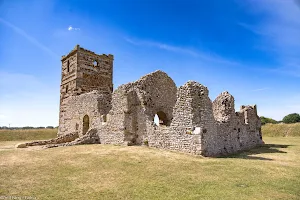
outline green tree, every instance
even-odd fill
[[[269,123],[275,124],[278,123],[277,121],[271,118],[266,118],[268,117],[261,116],[260,118],[262,126],[263,125]]]
[[[300,122],[300,115],[297,113],[293,113],[288,115],[287,115],[283,118],[282,122],[285,123],[295,123]]]

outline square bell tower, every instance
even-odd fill
[[[114,58],[113,55],[109,54],[108,55],[104,54],[100,55],[76,45],[74,49],[70,53],[66,55],[61,57],[62,67],[61,79],[60,92],[60,104],[59,125],[63,124],[64,114],[66,110],[66,106],[63,100],[69,97],[87,93],[91,91],[96,90],[100,91],[104,93],[112,93],[113,89],[113,62]]]

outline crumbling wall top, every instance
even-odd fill
[[[234,98],[229,92],[225,91],[226,92],[222,92],[213,102],[213,110],[214,116],[216,121],[222,122],[226,122],[230,120],[231,118],[235,113],[234,102]]]
[[[63,55],[61,59],[61,61],[63,61],[69,57],[73,55],[75,55],[73,54],[79,51],[83,51],[82,52],[91,54],[99,56],[107,59],[112,60],[114,59],[114,56],[111,54],[107,54],[109,55],[104,54],[100,55],[101,54],[96,54],[95,52],[85,49],[81,47],[79,47],[81,46],[77,44],[72,51],[67,54],[68,55]]]

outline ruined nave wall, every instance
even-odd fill
[[[232,154],[242,150],[246,150],[262,144],[263,142],[261,136],[261,126],[259,117],[257,115],[256,106],[242,106],[242,108],[239,112],[235,112],[234,105],[234,97],[227,92],[223,92],[214,100],[213,105],[213,111],[216,122],[216,133],[209,137],[203,138],[207,145],[204,155],[211,156],[215,156]]]

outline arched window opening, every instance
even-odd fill
[[[154,120],[154,123],[158,126],[163,126],[161,125],[168,126],[169,124],[169,120],[167,118],[166,114],[164,112],[160,111],[156,113],[153,120]]]
[[[67,61],[67,71],[69,74],[70,70],[70,64],[68,59]]]
[[[157,114],[155,114],[154,118],[154,122],[158,127],[159,125],[159,118]]]
[[[85,115],[83,119],[83,133],[82,131],[83,135],[86,134],[89,129],[89,116],[87,115]]]
[[[96,60],[94,60],[93,65],[95,67],[99,66],[98,65],[98,61]]]

